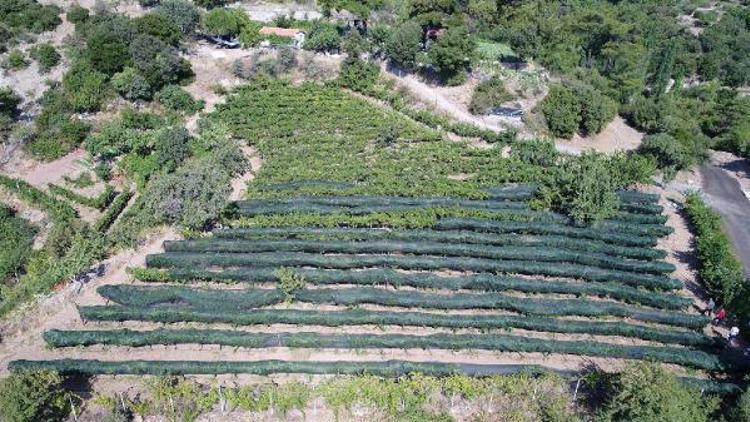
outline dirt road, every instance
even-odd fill
[[[750,202],[745,196],[738,181],[730,176],[722,169],[714,165],[706,165],[700,169],[703,179],[702,187],[709,204],[723,217],[728,233],[737,252],[744,265],[746,274],[750,274]]]

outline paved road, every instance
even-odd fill
[[[750,203],[742,191],[739,182],[730,176],[722,169],[713,165],[706,165],[700,169],[703,179],[702,186],[708,202],[723,217],[729,235],[741,260],[744,264],[746,274],[750,275]]]

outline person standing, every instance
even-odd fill
[[[701,314],[710,316],[713,313],[716,306],[715,302],[713,298],[709,298],[709,300],[706,307]]]
[[[716,325],[720,324],[725,320],[726,316],[726,312],[724,308],[720,308],[716,313],[713,323]]]
[[[738,336],[740,331],[738,327],[734,326],[732,327],[731,327],[728,338],[728,339],[731,345],[734,341]]]

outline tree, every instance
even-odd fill
[[[243,27],[243,16],[233,10],[223,8],[210,10],[203,18],[202,26],[207,33],[220,36],[234,36],[239,35]]]
[[[178,45],[182,35],[181,29],[174,21],[162,14],[156,13],[149,13],[134,20],[137,31],[144,34],[152,35],[173,46],[177,46]]]
[[[68,71],[63,78],[63,85],[66,97],[65,100],[76,112],[88,112],[97,111],[107,96],[111,92],[107,83],[107,75],[96,70],[89,66],[85,61],[81,61]]]
[[[408,69],[414,68],[416,64],[416,59],[421,49],[422,28],[416,22],[407,21],[394,28],[386,40],[384,47],[385,54],[393,62]]]
[[[598,134],[614,118],[617,113],[617,104],[616,102],[588,84],[579,83],[574,85],[573,92],[578,98],[581,118],[580,130],[584,135]]]
[[[577,132],[582,119],[580,112],[581,106],[578,99],[572,91],[566,87],[558,84],[552,86],[549,93],[541,103],[540,108],[546,119],[548,128],[554,136],[564,138],[570,138]]]
[[[704,422],[709,420],[711,412],[716,409],[716,403],[703,397],[700,392],[684,385],[677,379],[675,375],[655,364],[642,363],[636,365],[632,365],[618,375],[613,387],[613,393],[609,401],[605,404],[600,416],[603,421],[621,421],[642,422],[661,421]]]
[[[190,34],[194,32],[200,20],[200,13],[197,7],[192,2],[184,0],[162,0],[159,5],[156,12],[165,16],[178,26],[182,30],[183,34]]]
[[[466,77],[466,70],[471,63],[476,49],[476,41],[464,26],[450,28],[431,46],[428,54],[432,65],[434,66],[443,82],[452,85],[457,85],[463,82]]]
[[[135,100],[141,99],[146,100],[150,99],[152,95],[152,89],[148,82],[137,70],[131,67],[127,67],[120,72],[112,76],[111,83],[115,90],[126,99]]]
[[[69,395],[63,387],[63,378],[55,372],[45,370],[37,371],[28,371],[24,370],[13,373],[0,383],[0,419],[9,422],[24,422],[29,421],[50,422],[64,420],[69,412]]]
[[[680,142],[671,135],[664,133],[649,135],[644,138],[639,150],[643,154],[651,156],[656,160],[658,167],[664,171],[665,176],[670,179],[677,171],[683,169],[690,165],[693,161],[691,155]]]
[[[595,222],[610,217],[616,213],[618,201],[615,191],[619,186],[608,160],[605,156],[595,153],[585,153],[579,156],[567,158],[557,172],[557,177],[555,181],[557,194],[553,201],[553,206],[565,213],[579,223],[586,223]]]
[[[663,101],[659,101],[655,99],[639,96],[634,99],[632,103],[625,108],[625,116],[629,123],[637,129],[642,130],[648,133],[657,133],[664,130],[665,126],[663,120],[663,116],[667,114],[667,110],[665,110],[667,104]]]
[[[304,49],[322,52],[331,52],[339,50],[341,43],[341,37],[334,26],[323,24],[317,24],[311,31],[304,44]]]
[[[159,131],[157,135],[154,150],[155,155],[160,168],[166,169],[169,172],[173,171],[179,165],[189,156],[190,150],[188,143],[190,139],[187,129],[183,127],[169,127]]]
[[[135,68],[139,70],[150,86],[156,91],[165,85],[176,83],[192,74],[191,68],[189,63],[177,55],[177,51],[158,38],[150,35],[140,35],[133,40],[130,46],[130,52],[133,62]]]

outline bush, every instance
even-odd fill
[[[118,34],[103,26],[100,26],[87,36],[87,41],[86,58],[94,69],[106,75],[112,75],[120,71],[130,64],[130,56],[127,45]]]
[[[283,267],[276,270],[275,274],[279,281],[279,288],[283,293],[287,302],[293,301],[295,292],[305,288],[306,284],[304,277],[290,268]]]
[[[363,92],[368,90],[377,82],[380,70],[377,64],[354,57],[347,57],[342,64],[338,82],[344,87],[357,91]]]
[[[537,166],[548,167],[553,167],[556,163],[559,156],[554,143],[552,140],[529,140],[516,142],[511,149],[511,157],[517,158],[526,163]]]
[[[156,13],[150,13],[133,20],[133,21],[138,32],[154,36],[160,39],[166,43],[174,46],[178,45],[182,35],[182,30],[173,20],[162,14]]]
[[[73,5],[69,10],[66,15],[67,20],[72,23],[78,25],[76,24],[82,23],[88,20],[89,16],[89,10],[85,8],[78,5]]]
[[[131,100],[147,100],[151,98],[152,94],[151,87],[144,77],[135,69],[131,67],[127,67],[120,72],[113,75],[111,81],[112,87],[121,95],[125,98]]]
[[[47,73],[60,62],[61,56],[49,42],[35,46],[30,52],[30,56],[38,62],[39,68],[41,73]]]
[[[28,66],[28,62],[24,54],[21,50],[13,49],[8,55],[6,59],[3,63],[3,68],[12,70],[16,70],[24,68]]]
[[[153,7],[159,5],[159,0],[138,0],[138,2],[141,6],[145,8],[148,7]]]
[[[194,0],[194,3],[199,6],[208,9],[216,8],[217,7],[222,6],[228,3],[228,0]]]
[[[513,99],[513,95],[506,89],[502,80],[496,77],[492,78],[479,83],[473,92],[469,107],[469,111],[473,114],[486,114],[494,108],[498,107],[504,103]]]
[[[663,122],[664,117],[667,113],[665,105],[660,103],[657,99],[640,96],[634,99],[625,109],[625,116],[629,124],[638,129],[650,133],[657,133],[664,130],[665,126]]]
[[[654,158],[659,168],[663,171],[666,178],[671,179],[677,171],[687,168],[694,163],[693,157],[691,155],[677,139],[665,133],[661,133],[653,135],[649,135],[644,138],[639,150],[642,154],[650,156]]]
[[[22,370],[12,374],[0,383],[0,415],[3,421],[14,422],[39,421],[40,422],[65,420],[69,412],[69,394],[64,390],[62,377],[55,372],[47,370],[30,371]]]
[[[580,105],[578,99],[571,90],[561,85],[553,85],[549,93],[540,104],[541,110],[545,117],[549,130],[554,136],[564,138],[570,138],[577,132],[581,122]]]
[[[244,49],[245,48],[256,46],[264,39],[259,32],[262,27],[263,26],[259,23],[249,20],[244,23],[238,36],[238,39]]]
[[[172,110],[185,112],[188,114],[193,114],[202,109],[204,105],[202,101],[195,100],[191,95],[182,88],[176,85],[167,85],[156,94],[156,100],[166,107]]]
[[[154,148],[154,152],[158,165],[167,171],[172,171],[187,158],[190,152],[188,143],[190,139],[188,131],[183,127],[169,128],[159,131]]]
[[[0,88],[0,133],[9,129],[17,116],[19,111],[17,107],[22,102],[22,98],[18,95],[9,87]]]
[[[335,26],[317,23],[313,28],[305,41],[304,46],[305,49],[321,52],[336,52],[340,49],[341,43],[341,37]]]
[[[89,66],[84,62],[80,62],[67,72],[63,78],[63,84],[65,100],[75,112],[90,112],[99,110],[103,102],[110,92],[107,82],[107,75],[100,72]]]
[[[711,413],[716,410],[716,403],[705,399],[700,392],[684,385],[670,372],[654,364],[640,364],[631,366],[616,376],[610,400],[605,404],[600,416],[603,421],[622,421],[647,422],[659,420],[663,421],[704,422],[710,419]]]
[[[159,89],[165,85],[174,84],[192,75],[190,63],[178,56],[178,52],[160,39],[150,35],[140,34],[131,43],[129,48],[132,58],[134,66],[142,75],[151,87],[155,90]]]

